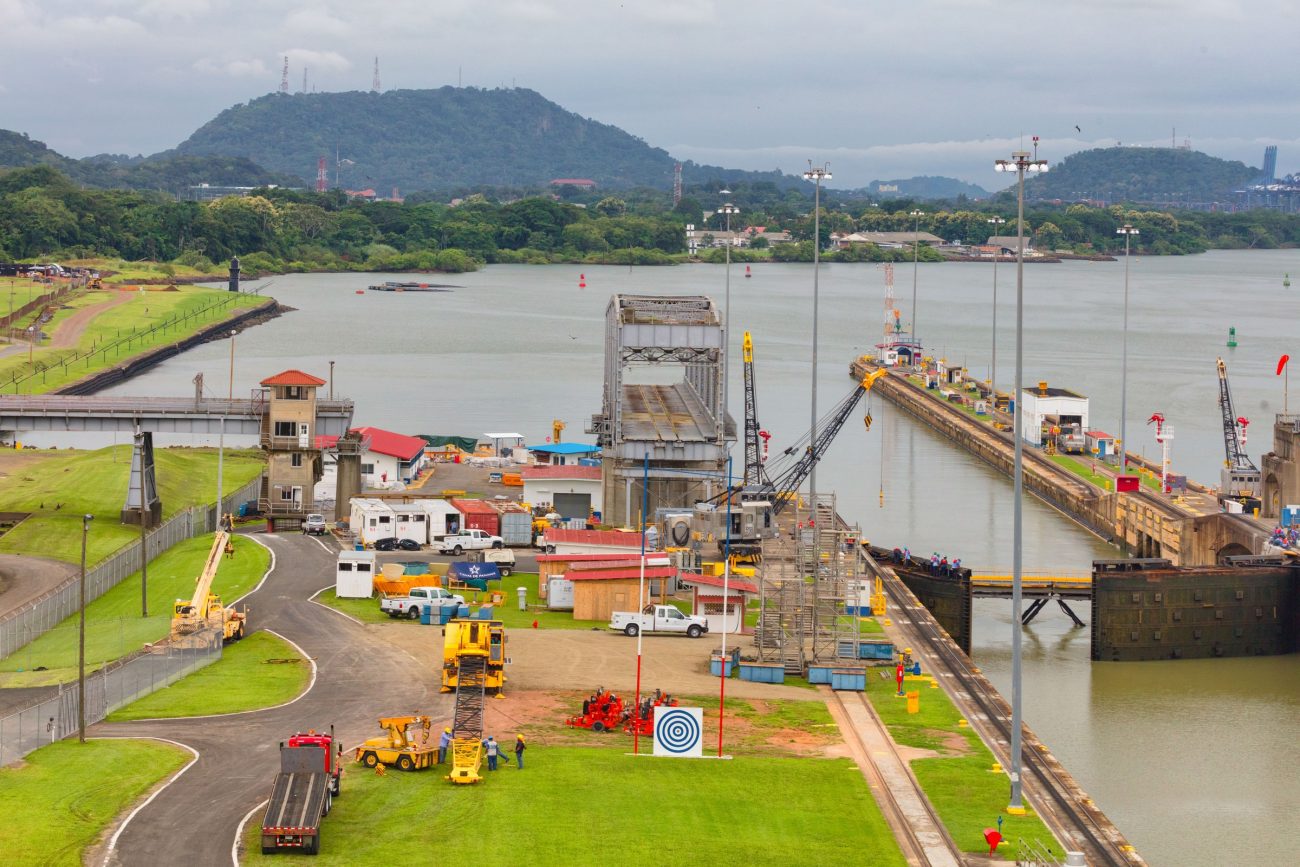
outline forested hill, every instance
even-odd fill
[[[104,155],[80,159],[69,158],[50,149],[43,143],[18,132],[0,129],[0,169],[48,166],[55,168],[78,184],[91,187],[160,190],[182,195],[188,186],[206,183],[225,186],[301,185],[303,181],[292,176],[270,172],[242,157],[165,155],[147,158]]]
[[[592,179],[602,188],[652,187],[665,190],[671,188],[675,160],[671,155],[616,127],[578,116],[529,89],[447,88],[441,89],[269,95],[226,109],[176,148],[180,154],[243,156],[271,169],[314,179],[319,157],[326,157],[332,186],[339,167],[339,185],[351,189],[371,188],[386,196],[395,185],[403,192],[466,189],[488,186],[538,188],[559,177]],[[776,172],[765,173],[713,170],[688,164],[684,172],[688,182],[715,178],[802,182]]]
[[[1113,202],[1187,201],[1192,202],[1220,201],[1260,174],[1259,170],[1235,161],[1227,161],[1196,151],[1169,148],[1113,147],[1079,152],[1067,157],[1044,174],[1026,181],[1026,197],[1037,200],[1065,200],[1098,199]]]

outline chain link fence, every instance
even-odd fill
[[[74,576],[41,597],[9,613],[0,623],[0,659],[5,659],[36,638],[78,611],[80,601],[79,576]],[[186,509],[147,534],[147,544],[150,562],[173,546],[192,537],[215,531],[219,512],[214,504]],[[86,598],[88,603],[98,598],[129,576],[140,570],[140,546],[132,543],[86,571]],[[240,504],[258,498],[262,479],[257,478],[230,495],[223,497],[222,512],[236,512]]]
[[[221,658],[222,638],[220,629],[208,629],[167,642],[149,646],[129,657],[110,664],[86,678],[86,726],[101,721],[110,713],[177,680]],[[47,699],[0,719],[0,766],[19,760],[37,748],[78,733],[78,688],[75,682],[60,685]]]

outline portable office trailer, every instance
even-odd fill
[[[376,563],[376,554],[372,551],[343,550],[339,552],[336,568],[336,595],[340,598],[370,598],[373,594]]]
[[[378,499],[360,498],[352,498],[350,510],[350,525],[357,539],[364,544],[372,544],[379,539],[395,536],[395,523],[393,510],[388,504]]]
[[[394,517],[394,531],[393,535],[399,539],[409,539],[426,546],[430,541],[428,531],[428,516],[423,506],[418,503],[389,503]]]
[[[429,498],[419,502],[425,512],[428,537],[431,543],[447,535],[459,533],[463,526],[463,515],[449,500],[443,499]]]

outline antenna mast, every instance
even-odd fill
[[[379,61],[377,55],[374,60],[374,69],[372,81],[371,91],[376,93],[380,92],[381,84],[379,73]]]
[[[288,77],[289,65],[289,58],[284,55],[281,81],[279,87],[279,93],[287,95],[289,91]]]
[[[682,165],[680,162],[675,164],[674,172],[673,191],[673,201],[674,207],[680,202],[683,193],[682,174]]]

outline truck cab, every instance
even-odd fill
[[[443,554],[450,554],[459,555],[468,550],[483,549],[499,549],[504,547],[504,542],[501,537],[489,534],[480,529],[472,528],[458,534],[446,536],[438,542],[438,551]]]

